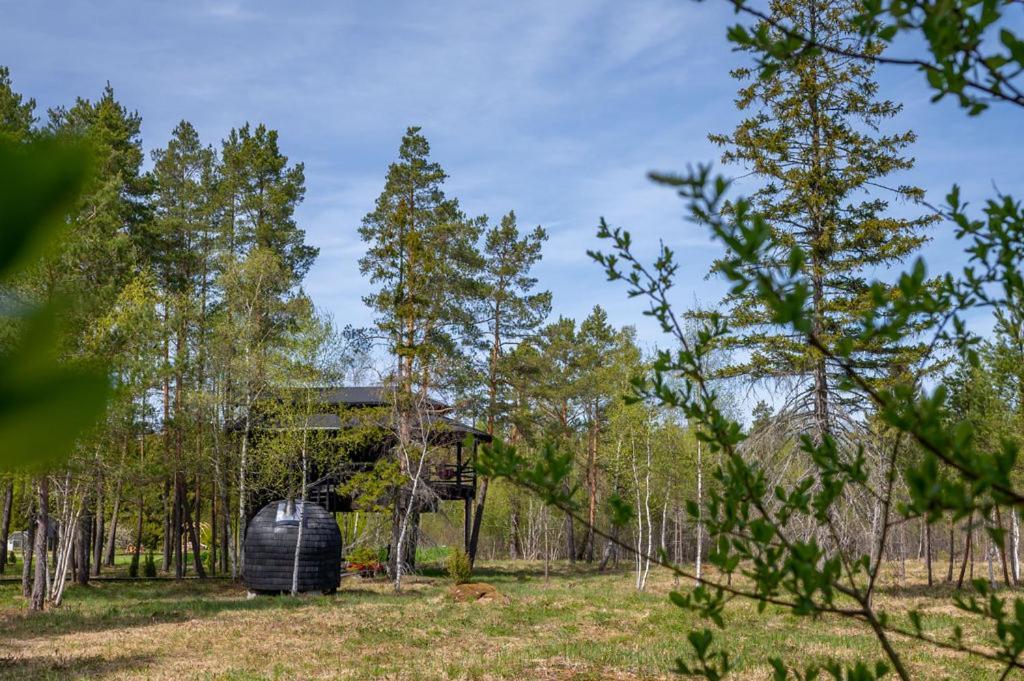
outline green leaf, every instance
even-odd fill
[[[22,340],[12,351],[0,357],[0,469],[33,468],[48,465],[66,458],[70,453],[77,437],[101,418],[105,410],[109,389],[106,373],[102,368],[68,366],[55,361],[55,350],[59,339],[55,325],[56,310],[51,306],[35,312],[27,322]]]
[[[40,142],[27,145],[0,144],[0,277],[6,278],[40,252],[65,227],[64,214],[85,181],[88,162],[88,155],[79,147]]]
[[[100,419],[105,409],[109,388],[106,370],[104,366],[77,366],[62,360],[59,355],[61,340],[58,321],[61,310],[56,300],[29,312],[16,326],[18,335],[0,356],[0,470],[44,466],[69,456],[77,438]],[[7,284],[18,269],[39,255],[60,233],[65,224],[64,215],[86,180],[87,156],[81,148],[48,142],[25,145],[0,144],[0,286]]]

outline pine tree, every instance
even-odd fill
[[[586,534],[577,555],[593,562],[596,547],[594,531],[597,521],[600,466],[598,459],[598,450],[609,407],[627,393],[629,380],[640,370],[640,352],[635,342],[635,330],[630,326],[617,331],[609,322],[606,311],[599,306],[595,306],[591,313],[580,325],[577,341],[577,364],[579,371],[578,388],[585,431],[585,461],[584,468],[588,501]]]
[[[9,69],[0,65],[0,141],[21,142],[29,138],[36,120],[34,113],[36,104],[34,99],[25,100],[22,95],[14,91]]]
[[[521,235],[517,226],[514,211],[502,218],[500,224],[488,230],[484,238],[484,261],[480,276],[485,317],[487,352],[486,382],[487,398],[486,426],[489,434],[494,435],[498,422],[509,411],[509,382],[504,374],[509,367],[503,360],[506,350],[525,337],[534,333],[551,310],[551,294],[547,291],[532,293],[537,281],[529,272],[540,259],[542,244],[548,238],[545,230],[538,225],[531,233]],[[489,484],[489,480],[483,477],[477,495],[469,551],[469,560],[472,565],[475,561]]]
[[[59,138],[85,141],[94,155],[94,173],[69,217],[71,225],[59,251],[45,262],[37,280],[38,295],[45,299],[61,297],[72,303],[73,312],[66,320],[68,337],[78,339],[71,352],[79,351],[93,320],[107,311],[121,289],[135,274],[140,255],[149,236],[151,181],[142,172],[143,153],[141,135],[141,117],[117,101],[112,87],[108,84],[97,101],[79,98],[71,108],[60,107],[50,110],[47,132]]]
[[[196,572],[203,575],[197,530],[191,516],[185,477],[184,446],[185,430],[190,420],[189,391],[203,371],[192,351],[198,346],[193,337],[205,332],[205,294],[210,284],[212,241],[216,226],[216,216],[213,183],[215,157],[212,148],[203,146],[194,127],[185,120],[176,126],[167,147],[153,151],[155,191],[154,238],[158,245],[153,259],[161,277],[165,331],[164,345],[166,370],[163,393],[164,425],[164,453],[173,484],[168,536],[172,539],[165,547],[174,547],[175,576],[181,579],[185,568],[181,554],[181,532],[186,530],[192,545]],[[172,364],[169,352],[172,343],[175,350]],[[173,404],[170,398],[173,379]]]
[[[769,221],[778,245],[771,259],[758,267],[788,271],[788,248],[798,244],[806,255],[798,272],[809,288],[813,333],[829,347],[852,334],[857,319],[870,305],[867,271],[899,263],[916,251],[926,239],[924,228],[933,222],[934,215],[908,219],[885,216],[889,205],[881,184],[888,177],[911,168],[914,161],[902,154],[916,139],[911,131],[883,135],[879,127],[899,113],[902,105],[878,99],[872,65],[824,51],[811,52],[783,63],[772,79],[757,79],[755,69],[741,67],[732,74],[745,83],[738,92],[737,108],[753,112],[729,134],[711,135],[709,139],[725,148],[722,162],[746,166],[762,185],[751,197],[753,206]],[[730,294],[723,303],[733,334],[731,346],[745,351],[746,357],[727,371],[727,375],[743,375],[757,379],[796,379],[802,387],[799,401],[811,404],[813,430],[819,437],[832,431],[836,402],[844,398],[836,392],[837,370],[799,336],[785,333],[772,324],[768,310],[753,288]],[[853,1],[809,0],[772,0],[770,17],[775,24],[792,26],[816,42],[842,49],[853,46],[878,53],[877,45],[862,45],[848,15],[857,8]],[[909,366],[918,350],[909,343],[899,346],[863,345],[855,347],[854,359],[860,369],[881,379],[892,366]],[[888,192],[894,200],[916,201],[924,197],[921,189],[899,185]]]
[[[219,365],[225,382],[223,390],[226,405],[241,411],[242,430],[238,439],[238,540],[233,546],[232,571],[237,574],[245,558],[238,550],[242,543],[247,511],[248,449],[253,405],[264,393],[268,383],[267,369],[271,351],[282,344],[301,311],[304,298],[298,288],[319,250],[305,243],[305,232],[295,223],[294,212],[305,196],[304,168],[301,163],[291,165],[279,149],[277,132],[261,124],[254,128],[248,124],[233,130],[222,143],[220,163],[216,178],[218,198],[217,214],[221,220],[217,284],[221,297],[215,335],[210,344],[217,347]]]
[[[396,372],[400,392],[409,392],[415,387],[424,391],[435,386],[440,377],[434,371],[440,358],[453,352],[460,341],[474,335],[473,301],[478,297],[477,275],[482,262],[475,246],[482,230],[482,219],[468,219],[461,210],[457,200],[444,196],[443,184],[447,176],[439,164],[429,160],[430,145],[417,127],[410,127],[402,139],[398,161],[389,165],[384,188],[373,210],[365,216],[359,231],[368,248],[360,263],[360,271],[380,288],[363,300],[377,314],[376,325],[386,335],[397,361]]]
[[[384,189],[358,230],[368,250],[360,261],[360,272],[379,288],[363,300],[377,314],[376,325],[386,338],[395,359],[395,405],[397,417],[398,454],[406,478],[413,473],[407,465],[417,409],[427,401],[429,391],[443,385],[446,368],[459,359],[461,345],[476,335],[474,302],[479,300],[480,255],[476,248],[484,219],[467,219],[456,200],[445,196],[443,189],[446,174],[439,164],[429,159],[430,145],[417,127],[409,127],[401,142],[398,161],[388,167]],[[407,504],[397,503],[393,521],[391,571],[398,589],[403,563],[408,561],[400,527],[406,527]],[[407,549],[414,556],[414,545]]]
[[[294,212],[305,196],[304,167],[302,163],[288,165],[288,159],[279,149],[277,132],[260,123],[254,129],[247,123],[240,128],[232,130],[222,144],[221,188],[224,205],[224,247],[229,253],[240,254],[257,247],[270,251],[280,258],[284,268],[290,275],[286,282],[288,289],[296,286],[306,274],[318,254],[318,249],[305,243],[305,232],[295,223]]]

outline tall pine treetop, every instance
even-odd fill
[[[486,218],[468,218],[461,210],[457,200],[446,196],[442,188],[447,175],[437,162],[430,160],[430,146],[418,127],[409,127],[401,141],[398,160],[388,167],[383,191],[376,200],[374,209],[364,217],[359,232],[367,247],[366,253],[360,260],[360,271],[379,287],[377,291],[365,297],[364,302],[377,313],[377,326],[386,335],[399,362],[398,369],[400,383],[407,385],[412,381],[414,371],[423,385],[431,383],[438,358],[457,354],[459,344],[475,337],[476,309],[480,291],[478,275],[483,262],[476,246]]]
[[[277,255],[290,276],[289,285],[297,285],[309,270],[319,251],[305,242],[305,233],[294,220],[294,212],[305,196],[304,164],[300,163],[289,165],[287,156],[281,153],[278,143],[278,133],[262,124],[253,127],[248,123],[237,129],[232,129],[222,144],[222,189],[225,206],[225,245],[228,251],[239,253],[255,248],[263,248]]]
[[[868,270],[901,262],[926,242],[925,228],[937,218],[931,214],[903,219],[888,214],[891,200],[915,202],[923,198],[923,190],[908,186],[885,186],[892,176],[914,165],[904,152],[916,140],[913,131],[885,133],[880,128],[899,113],[902,106],[879,98],[872,65],[822,50],[785,62],[771,79],[757,78],[754,69],[740,68],[732,74],[745,84],[738,90],[737,107],[751,114],[729,134],[710,135],[710,140],[724,148],[723,163],[745,166],[760,184],[750,199],[771,226],[777,246],[771,258],[758,266],[786,272],[790,247],[798,245],[806,255],[799,274],[808,284],[815,334],[829,344],[851,335],[857,319],[868,307]],[[747,351],[745,360],[731,368],[732,374],[761,378],[811,379],[818,430],[826,430],[837,367],[829,366],[802,338],[780,332],[754,290],[731,294],[723,302],[733,333],[732,346]],[[851,0],[774,0],[770,6],[772,23],[789,26],[822,44],[837,48],[879,51],[877,46],[863,42],[848,18],[858,5]],[[917,354],[910,343],[896,347],[860,346],[854,356],[861,368],[883,378],[894,365],[909,365]]]
[[[9,69],[4,66],[0,66],[0,139],[15,142],[24,141],[30,135],[32,128],[36,121],[34,113],[36,103],[34,99],[25,100],[22,95],[14,91]]]

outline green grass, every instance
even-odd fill
[[[410,579],[403,594],[394,594],[385,581],[346,580],[337,596],[247,598],[243,588],[227,580],[96,582],[88,587],[70,587],[64,607],[37,615],[26,614],[17,583],[3,583],[0,592],[0,678],[168,678],[245,679],[342,678],[449,679],[670,679],[676,656],[689,653],[685,635],[694,626],[709,626],[668,602],[673,579],[666,573],[653,573],[648,593],[636,593],[629,572],[603,573],[557,565],[551,579],[545,582],[541,565],[531,563],[484,564],[475,576],[510,597],[507,604],[455,603],[448,595],[449,583],[435,566]],[[738,666],[738,678],[768,678],[767,656],[784,655],[803,665],[827,656],[879,658],[881,651],[865,627],[835,619],[807,620],[773,608],[759,615],[749,603],[736,602],[727,606],[728,629],[720,639]],[[880,593],[878,603],[898,614],[913,606],[924,610],[926,627],[944,633],[961,623],[969,640],[985,643],[984,632],[950,606],[948,588],[935,598],[914,587],[898,590],[890,586]],[[961,679],[989,678],[993,670],[913,643],[897,642],[916,676]]]

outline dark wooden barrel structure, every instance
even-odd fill
[[[285,499],[268,503],[248,523],[244,545],[243,583],[252,591],[270,593],[291,591],[295,549],[298,535],[301,501],[290,505]],[[302,513],[303,532],[298,571],[298,590],[303,592],[314,591],[332,593],[339,587],[341,572],[341,535],[334,516],[315,503],[307,502]]]

